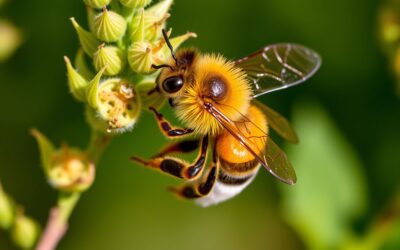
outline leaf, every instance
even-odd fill
[[[289,222],[303,238],[308,246],[307,249],[334,249],[349,234],[348,222],[358,216],[364,210],[366,201],[365,192],[365,182],[360,161],[355,151],[350,144],[337,128],[325,110],[318,103],[299,102],[296,106],[294,114],[294,125],[300,137],[300,144],[288,148],[288,154],[298,175],[298,184],[293,187],[281,187],[284,194],[283,201],[284,215]]]

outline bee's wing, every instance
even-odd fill
[[[298,143],[298,137],[295,131],[286,118],[274,110],[268,107],[262,103],[256,100],[253,100],[252,103],[258,107],[266,116],[268,123],[268,125],[274,129],[281,137],[289,142],[294,143]]]
[[[309,78],[317,71],[321,64],[321,57],[314,51],[301,45],[286,43],[269,46],[244,58],[235,61],[236,66],[242,68],[247,74],[248,78],[251,82],[254,95],[254,98],[267,93],[300,84]]]
[[[279,148],[265,132],[260,130],[264,136],[248,137],[240,130],[236,123],[223,114],[223,113],[211,104],[208,104],[207,110],[211,115],[255,157],[271,174],[283,182],[291,185],[295,184],[297,180],[295,172],[285,153]],[[255,140],[263,140],[267,143],[264,149],[258,148],[259,143]],[[243,122],[248,123],[252,123],[247,117],[243,116]],[[253,123],[254,127],[259,127]],[[255,153],[260,152],[262,153]]]

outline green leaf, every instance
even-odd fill
[[[283,195],[284,216],[302,237],[308,246],[307,249],[334,249],[349,235],[348,223],[362,212],[365,207],[366,200],[365,193],[365,182],[360,161],[355,151],[350,144],[337,128],[325,110],[317,103],[300,102],[295,105],[294,120],[295,127],[300,137],[300,144],[288,148],[289,159],[291,159],[298,176],[298,184],[292,187],[282,187]]]

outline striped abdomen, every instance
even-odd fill
[[[249,185],[256,175],[260,167],[258,160],[233,136],[227,131],[223,131],[225,132],[216,139],[216,152],[218,159],[219,169],[219,173],[217,181],[213,189],[210,194],[197,200],[198,205],[209,206],[224,201],[233,197],[240,193],[243,189]],[[268,132],[267,122],[265,117],[261,111],[255,106],[251,106],[247,115],[247,119],[252,122],[238,122],[237,126],[241,127],[240,130],[244,136],[255,139],[251,139],[254,143],[259,150],[260,151],[255,153],[263,154],[262,153],[266,144],[266,139],[260,139],[260,137],[265,136]]]

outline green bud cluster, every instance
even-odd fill
[[[157,94],[150,99],[143,90],[155,88],[155,81],[158,72],[151,66],[165,63],[171,55],[163,37],[162,32],[170,15],[168,12],[174,0],[162,0],[152,5],[150,0],[83,0],[87,6],[88,22],[88,29],[82,27],[75,19],[71,18],[72,24],[77,33],[81,47],[77,54],[74,64],[65,56],[65,62],[67,67],[69,88],[75,99],[86,104],[86,119],[94,130],[106,133],[117,133],[124,132],[132,128],[139,117],[141,108],[151,105],[163,105],[163,97]],[[195,37],[195,33],[189,33],[170,39],[175,49],[190,37]]]
[[[32,249],[38,238],[40,232],[40,228],[37,222],[23,213],[23,209],[16,204],[10,197],[2,188],[0,183],[0,228],[10,231],[12,240],[19,248],[24,249]]]

